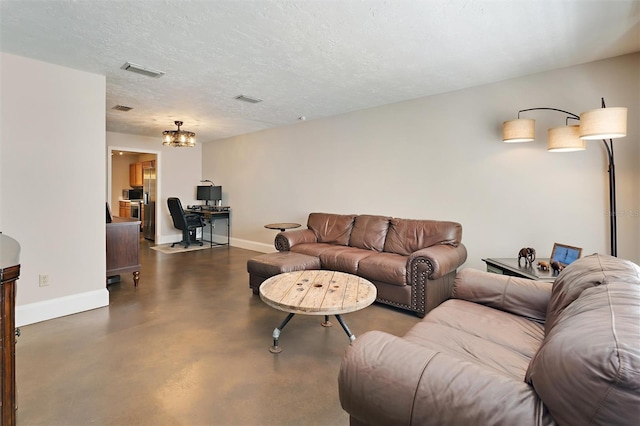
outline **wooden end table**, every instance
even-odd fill
[[[487,272],[489,272],[541,281],[553,283],[557,277],[557,276],[552,269],[545,271],[539,270],[535,265],[540,261],[550,262],[548,258],[542,258],[534,260],[534,265],[527,266],[523,258],[519,264],[517,258],[486,258],[488,259],[481,259],[487,264]]]
[[[278,353],[282,350],[278,345],[280,333],[289,321],[295,314],[314,315],[324,315],[323,326],[327,327],[332,325],[329,321],[329,315],[334,315],[352,342],[355,338],[342,318],[341,314],[355,312],[368,306],[374,302],[377,294],[376,287],[367,280],[357,276],[340,272],[320,270],[306,270],[279,274],[264,281],[261,285],[259,291],[261,299],[268,305],[276,309],[289,313],[285,319],[273,332],[273,346],[268,349],[273,353]]]
[[[285,232],[287,228],[288,229],[298,228],[302,225],[298,223],[271,223],[273,224],[268,224],[263,226],[268,229],[280,230],[281,232]]]

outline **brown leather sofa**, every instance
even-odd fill
[[[457,268],[466,261],[467,251],[461,242],[462,228],[460,224],[453,222],[426,220],[413,220],[371,215],[343,215],[323,213],[310,213],[306,229],[282,232],[275,237],[275,248],[280,252],[292,252],[318,258],[322,269],[334,270],[358,275],[371,281],[377,288],[377,301],[414,312],[421,317],[450,296]],[[259,286],[260,279],[253,281],[250,276],[250,286]]]
[[[344,357],[339,375],[339,393],[342,407],[351,415],[351,425],[633,425],[640,420],[640,267],[628,261],[597,254],[577,260],[565,268],[551,288],[551,284],[466,269],[459,272],[455,280],[453,297],[432,311],[402,338],[376,331],[365,333],[352,342]]]

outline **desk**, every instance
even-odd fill
[[[210,227],[211,231],[211,237],[209,241],[212,248],[215,245],[230,245],[230,210],[226,211],[215,211],[195,209],[186,209],[185,212],[189,214],[197,214],[202,216],[208,223]],[[227,243],[215,243],[213,240],[213,234],[214,222],[219,219],[227,219]],[[203,233],[203,241],[208,241],[204,239],[204,230]]]
[[[124,273],[132,272],[135,287],[137,287],[139,280],[140,263],[139,259],[140,221],[135,219],[114,217],[112,222],[106,224],[106,272],[107,278]]]

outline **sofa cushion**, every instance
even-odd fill
[[[389,226],[390,217],[370,215],[360,215],[356,217],[349,242],[349,246],[370,250],[375,250],[379,252],[383,251],[385,240]]]
[[[358,265],[361,260],[376,253],[375,251],[362,249],[353,247],[338,246],[334,246],[329,249],[324,251],[320,255],[320,262],[322,266],[322,269],[326,269],[354,274],[358,274]]]
[[[544,326],[519,316],[467,301],[452,299],[443,303],[407,332],[405,339],[465,361],[471,362],[518,380],[523,381],[530,361],[535,354],[544,337]]]
[[[307,255],[312,256],[318,257],[325,251],[335,247],[335,245],[324,243],[304,243],[300,244],[296,244],[295,246],[291,247],[290,251]]]
[[[358,275],[369,280],[379,281],[400,286],[407,285],[407,273],[406,268],[408,257],[393,253],[383,253],[372,252],[372,255],[360,260],[358,267]]]
[[[541,347],[530,363],[527,379],[559,424],[636,424],[640,416],[640,308],[640,285],[621,280],[583,290],[579,297],[558,314],[554,325],[546,335]],[[578,287],[582,285],[579,278],[574,284]]]
[[[417,250],[439,244],[446,244],[456,246],[460,243],[461,238],[462,228],[459,223],[427,220],[415,220],[392,218],[384,246],[384,251],[404,255],[409,255]]]
[[[308,219],[307,225],[317,236],[318,242],[323,243],[343,245],[348,245],[349,240],[353,225],[356,215],[343,215],[323,213],[310,213]]]
[[[282,273],[312,269],[321,269],[320,260],[316,257],[293,252],[276,252],[256,256],[248,260],[247,265],[247,271],[251,274],[257,275],[263,277],[271,277]]]
[[[552,426],[556,424],[530,386],[511,376],[423,345],[379,331],[370,331],[361,335],[349,345],[341,365],[338,381],[339,396],[342,406],[351,416],[351,425],[500,425],[504,426],[523,425]]]
[[[620,281],[640,283],[640,267],[631,262],[607,255],[599,254],[594,254],[577,260],[566,267],[560,274],[553,285],[551,298],[547,308],[546,323],[546,333],[550,332],[559,316],[567,306],[580,297],[583,291],[590,288]]]

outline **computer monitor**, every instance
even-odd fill
[[[216,202],[222,199],[222,195],[221,186],[197,186],[197,200],[204,200],[206,205],[209,205],[209,201],[214,201]]]

